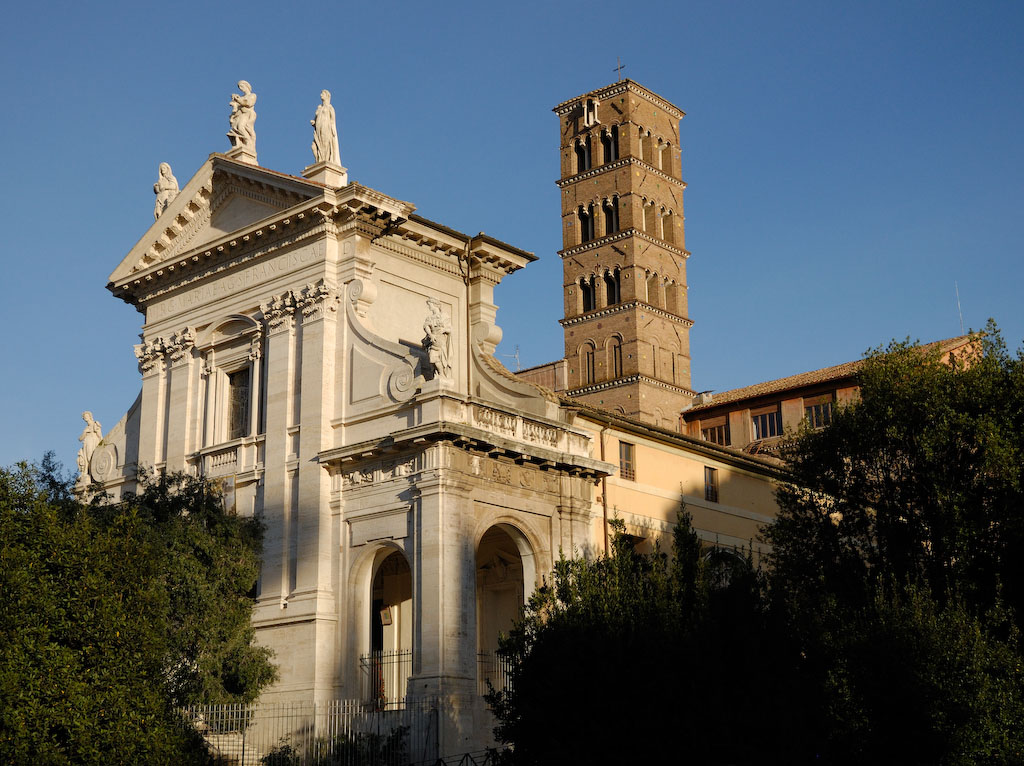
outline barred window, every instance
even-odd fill
[[[635,480],[635,445],[625,442],[619,441],[620,476],[624,479],[631,480]]]
[[[718,502],[719,498],[718,470],[711,467],[705,467],[705,499],[710,502]]]

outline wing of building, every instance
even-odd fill
[[[560,136],[566,357],[516,376],[493,357],[501,332],[496,322],[495,286],[536,259],[534,255],[485,235],[468,235],[416,215],[414,205],[358,184],[335,162],[318,162],[298,177],[258,166],[254,148],[212,155],[179,191],[168,167],[155,221],[109,277],[109,290],[143,314],[139,398],[84,461],[88,475],[115,496],[135,488],[138,468],[196,473],[220,482],[230,508],[264,519],[267,536],[254,620],[259,642],[274,649],[281,676],[265,701],[363,699],[397,705],[400,698],[441,698],[453,712],[440,723],[438,753],[474,751],[490,741],[492,723],[479,692],[495,677],[492,651],[561,552],[591,554],[607,549],[608,520],[620,517],[641,546],[670,530],[683,500],[707,544],[759,549],[757,530],[775,516],[774,484],[782,475],[778,462],[707,440],[701,420],[690,434],[681,432],[681,411],[692,404],[679,133],[680,109],[628,79],[557,105]]]

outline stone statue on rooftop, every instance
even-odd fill
[[[156,195],[154,214],[155,219],[159,219],[160,215],[164,212],[179,192],[178,182],[172,173],[170,165],[163,161],[159,166],[158,182],[154,184],[154,192]]]
[[[232,144],[232,148],[243,148],[255,153],[255,137],[254,126],[256,115],[254,108],[257,97],[252,91],[251,86],[246,80],[240,80],[237,85],[241,93],[231,95],[231,113],[229,117],[230,128],[227,134]]]
[[[321,104],[317,107],[314,118],[310,123],[314,128],[314,135],[312,148],[316,163],[325,162],[340,165],[340,154],[336,124],[335,110],[331,104],[331,93],[325,89],[320,94]]]
[[[450,379],[452,372],[451,361],[452,331],[451,324],[442,314],[440,302],[434,298],[427,298],[427,305],[431,312],[425,320],[423,327],[426,334],[425,345],[428,355],[428,360],[432,367],[434,373]]]
[[[89,466],[92,455],[96,448],[102,440],[102,432],[100,423],[94,419],[90,411],[82,412],[82,417],[86,424],[79,438],[83,445],[78,452],[76,460],[79,473],[78,483],[83,485],[89,482]]]

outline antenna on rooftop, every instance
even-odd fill
[[[965,334],[964,333],[964,326],[957,281],[954,282],[955,287],[956,295],[957,306],[960,324],[961,335]]]
[[[522,369],[521,368],[519,351],[520,347],[517,343],[514,347],[514,352],[511,354],[505,354],[499,355],[505,358],[514,358],[515,362],[515,371],[518,372]]]

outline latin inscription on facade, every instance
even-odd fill
[[[185,288],[179,293],[153,303],[148,307],[147,322],[156,321],[201,304],[210,303],[258,283],[264,282],[322,258],[324,250],[321,242],[309,247],[304,247],[240,270],[205,284],[189,289]]]

